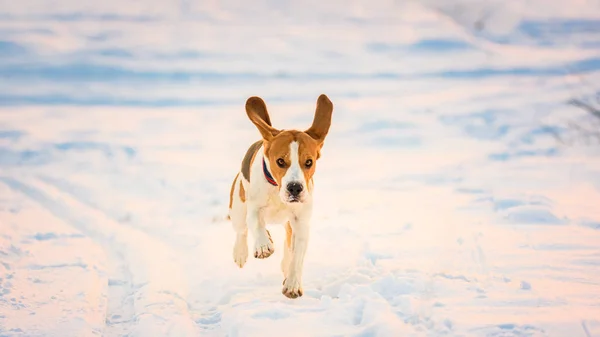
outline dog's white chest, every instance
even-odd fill
[[[291,212],[290,207],[284,204],[277,193],[272,193],[274,194],[269,194],[268,198],[267,205],[264,210],[265,222],[269,224],[284,224],[289,219]]]

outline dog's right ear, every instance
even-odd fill
[[[246,111],[249,118],[258,129],[262,136],[264,140],[269,141],[273,139],[280,131],[272,127],[269,115],[265,103],[260,97],[254,96],[247,99],[245,107]]]

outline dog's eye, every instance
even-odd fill
[[[312,159],[307,159],[309,160],[306,160],[305,165],[308,169],[309,168],[311,167],[313,163]]]
[[[277,158],[277,162],[276,160],[278,166],[282,168],[286,167],[285,166],[285,162],[284,159],[280,158],[278,160]]]

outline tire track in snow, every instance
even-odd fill
[[[0,177],[1,181],[11,188],[27,196],[47,209],[53,214],[78,230],[84,233],[102,246],[116,268],[109,284],[109,299],[107,317],[107,326],[103,335],[150,336],[154,335],[169,336],[197,336],[199,331],[189,312],[187,303],[184,299],[187,292],[187,285],[181,268],[172,259],[172,253],[165,244],[138,230],[122,226],[109,218],[101,212],[93,209],[55,188],[44,183],[33,181],[24,182],[8,177]],[[119,285],[124,287],[113,288]]]
[[[134,293],[140,286],[132,283],[133,277],[130,267],[124,255],[123,248],[118,245],[104,243],[103,247],[109,257],[110,267],[108,285],[108,300],[107,311],[105,321],[106,326],[105,333],[106,336],[118,336],[127,335],[130,325],[132,324],[135,313],[134,306]],[[65,194],[91,209],[100,211],[115,223],[120,223],[117,219],[109,213],[102,210],[80,193],[74,191],[81,191],[81,188],[67,185],[64,181],[44,176],[39,176],[38,179],[45,184]]]
[[[96,203],[85,192],[85,188],[64,180],[45,176],[36,177],[43,182],[79,201],[90,208],[103,213],[104,215],[120,225],[141,231],[154,238],[158,238],[159,234],[147,231],[143,228],[136,227],[129,223],[119,221],[119,216]],[[135,286],[131,282],[123,283],[119,277],[112,281],[112,294],[120,294],[113,300],[109,299],[109,310],[110,314],[107,315],[107,325],[114,328],[116,332],[108,335],[120,335],[118,327],[123,324],[131,320],[131,314],[127,315],[133,310],[123,310],[124,314],[117,311],[122,305],[130,306],[133,299],[131,295],[127,295],[126,289],[130,289],[132,293]],[[199,329],[206,333],[209,331],[213,332],[220,327],[221,319],[221,314],[216,307],[212,306],[198,309],[189,304],[191,314]],[[119,264],[122,266],[117,266],[122,273],[128,274],[132,273],[121,265],[127,264],[120,253],[121,258]],[[211,250],[206,250],[199,254],[203,257],[211,254]],[[182,248],[170,246],[172,249]],[[217,229],[223,224],[219,223]]]
[[[121,249],[115,252],[110,252],[116,257],[111,259],[113,266],[112,274],[108,281],[108,299],[107,312],[105,321],[106,325],[105,336],[122,336],[127,334],[133,319],[134,311],[134,299],[133,297],[136,286],[132,283],[133,276]]]
[[[87,193],[87,188],[73,183],[65,179],[59,179],[44,175],[38,175],[37,178],[45,184],[49,185],[92,209],[103,213],[105,216],[121,226],[128,227],[141,232],[158,240],[164,239],[164,233],[156,232],[148,228],[141,228],[134,225],[126,219],[132,215],[121,207],[111,210],[97,202]]]

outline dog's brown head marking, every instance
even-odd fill
[[[317,161],[320,157],[320,152],[330,128],[333,109],[333,104],[326,95],[322,94],[318,99],[312,125],[306,131],[290,130],[279,130],[272,126],[265,102],[261,98],[254,96],[249,98],[246,103],[246,111],[249,118],[258,129],[263,139],[265,161],[267,159],[269,168],[280,189],[281,198],[286,202],[302,202],[315,170]]]

